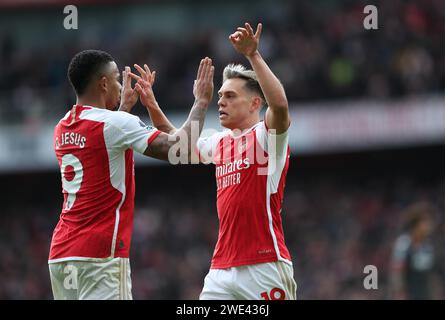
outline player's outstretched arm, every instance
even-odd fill
[[[135,86],[135,90],[139,93],[141,103],[145,106],[148,112],[154,127],[163,132],[173,134],[177,130],[171,123],[165,115],[159,105],[156,99],[152,88],[155,80],[156,75],[156,71],[150,71],[150,69],[145,63],[143,68],[135,63],[134,66],[139,72],[140,76],[138,76],[131,72],[127,74],[138,82]]]
[[[187,152],[187,159],[190,160],[195,151],[196,144],[203,127],[206,113],[213,96],[214,84],[213,85],[214,67],[210,58],[206,58],[201,60],[198,70],[196,79],[194,83],[193,94],[196,97],[188,118],[182,126],[172,134],[160,133],[149,146],[144,153],[145,155],[159,159],[167,160],[169,155],[169,150],[176,145],[180,147],[174,150],[180,150]],[[192,129],[196,130],[198,132],[192,132]]]
[[[258,51],[259,42],[262,30],[262,23],[258,24],[255,34],[249,23],[245,23],[245,27],[238,27],[236,32],[230,35],[229,39],[235,49],[247,58],[256,74],[260,85],[264,94],[268,107],[266,111],[266,125],[271,129],[275,129],[277,134],[287,131],[290,121],[287,98],[283,87],[281,83],[271,70]]]

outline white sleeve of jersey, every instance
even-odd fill
[[[114,133],[119,136],[114,139],[115,147],[121,147],[124,149],[130,148],[141,154],[147,149],[149,142],[159,134],[159,130],[151,126],[146,125],[139,117],[125,112],[115,111],[110,124],[117,129]]]
[[[197,149],[200,157],[200,161],[205,164],[214,163],[215,163],[214,158],[215,153],[219,142],[223,136],[224,134],[223,132],[219,132],[207,137],[200,137],[197,142]]]
[[[288,131],[281,134],[277,134],[273,133],[273,130],[267,130],[266,126],[264,121],[261,121],[256,129],[256,136],[257,140],[263,149],[269,154],[275,154],[276,159],[285,158],[287,154],[288,142]]]
[[[268,156],[268,160],[267,175],[269,176],[270,190],[272,194],[277,192],[282,172],[285,166],[287,160],[288,142],[288,133],[287,131],[281,134],[276,134],[271,130],[267,130],[264,120],[256,127],[256,137],[258,142],[263,149],[267,152]]]

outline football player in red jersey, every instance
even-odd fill
[[[192,123],[197,121],[199,133],[202,127],[207,108],[213,96],[213,78],[214,70],[211,59],[207,58],[201,60],[193,90],[195,100],[189,116],[181,129],[170,135],[146,125],[137,117],[129,113],[136,102],[143,88],[138,84],[132,89],[128,67],[123,73],[123,87],[119,80],[120,73],[114,60],[108,53],[97,50],[85,50],[76,55],[69,64],[68,77],[76,93],[77,102],[55,127],[54,136],[54,145],[56,156],[60,166],[64,201],[59,221],[53,233],[48,263],[54,299],[132,299],[129,256],[133,221],[135,188],[133,150],[144,155],[160,159],[168,159],[168,150],[177,143],[177,137],[186,136],[192,138],[191,133]],[[114,111],[119,103],[122,95],[120,111]],[[190,149],[185,149],[186,156],[190,157]]]
[[[281,214],[285,183],[289,162],[288,129],[290,125],[288,103],[283,86],[268,66],[258,50],[262,28],[259,23],[255,32],[247,22],[228,37],[230,42],[237,51],[246,57],[253,69],[248,71],[243,65],[228,65],[223,71],[223,83],[218,93],[219,118],[221,125],[228,130],[198,139],[197,147],[201,161],[206,163],[211,162],[216,165],[217,204],[219,222],[219,233],[209,272],[205,279],[200,299],[264,299],[268,300],[289,299],[296,299],[296,284],[293,277],[293,270],[290,253],[285,245]],[[166,132],[172,132],[176,130],[161,111],[155,99],[151,99],[148,109],[154,126]],[[264,121],[261,120],[260,111],[267,104]]]

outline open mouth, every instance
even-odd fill
[[[219,116],[221,117],[229,115],[228,114],[222,111],[219,111]]]

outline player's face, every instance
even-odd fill
[[[246,82],[244,79],[234,78],[225,81],[218,92],[219,98],[218,102],[219,110],[219,119],[222,126],[229,129],[243,129],[241,125],[254,115],[254,111],[252,108],[252,102],[253,96],[245,87]]]
[[[122,88],[120,81],[120,73],[116,63],[114,61],[109,63],[109,66],[105,76],[107,80],[106,104],[106,109],[113,110],[119,105],[120,101],[121,88]]]
[[[422,221],[418,227],[420,229],[420,233],[425,237],[429,236],[433,228],[432,221],[432,220],[428,218],[423,220]]]

